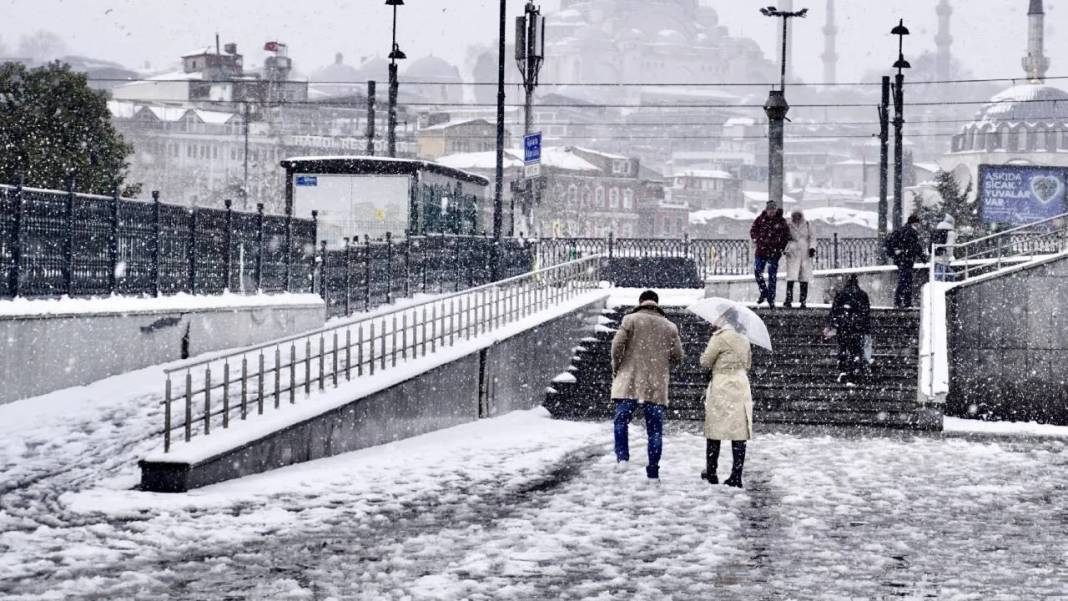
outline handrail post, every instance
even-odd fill
[[[364,302],[364,307],[365,311],[369,311],[371,306],[372,264],[372,260],[371,243],[369,234],[365,234],[364,239],[365,253],[364,257],[365,261],[365,279]]]
[[[352,289],[351,286],[351,249],[350,238],[344,236],[344,253],[343,257],[344,263],[345,289],[345,316],[352,315],[351,306]]]
[[[386,245],[386,261],[387,265],[386,284],[386,304],[392,304],[393,267],[393,244],[391,232],[387,231],[385,235]]]
[[[109,285],[109,290],[112,295],[117,294],[118,282],[118,249],[120,192],[117,183],[113,188],[110,219],[110,228],[108,244],[108,262],[110,267],[110,271],[108,279]]]
[[[833,236],[833,261],[834,269],[840,269],[839,248],[839,240],[838,233],[834,231]]]
[[[257,203],[257,252],[255,270],[255,280],[257,293],[262,293],[263,289],[263,278],[264,256],[265,245],[264,216],[264,203]]]
[[[187,252],[188,270],[188,285],[190,294],[196,294],[196,283],[197,243],[198,212],[194,207],[190,211],[190,223]]]
[[[329,309],[328,289],[327,280],[327,242],[324,240],[320,242],[321,248],[319,266],[320,294],[327,306],[328,311]]]
[[[69,296],[73,296],[74,268],[74,251],[73,247],[74,237],[74,201],[75,195],[74,190],[75,182],[72,176],[67,182],[65,209],[65,221],[63,245],[63,266],[61,271],[62,275],[64,292]]]
[[[154,241],[152,257],[152,292],[154,297],[159,297],[161,290],[161,271],[160,266],[162,250],[161,248],[162,236],[162,218],[161,211],[160,192],[154,189],[151,194],[153,200],[154,224]]]
[[[20,296],[23,228],[25,205],[23,194],[24,176],[20,174],[16,182],[12,250],[12,270],[10,276],[9,288],[12,292],[12,298]]]
[[[232,278],[232,259],[233,237],[233,220],[232,199],[225,199],[224,203],[226,210],[225,230],[224,243],[225,248],[224,255],[224,275],[225,281],[224,288],[224,292],[229,292],[231,288]]]
[[[292,215],[292,211],[287,211],[285,217],[285,244],[284,248],[285,258],[285,276],[284,290],[291,293],[292,281]]]
[[[406,298],[411,296],[410,284],[411,274],[411,229],[405,229],[404,252],[404,266],[405,276],[404,293]]]

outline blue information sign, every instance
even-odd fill
[[[524,136],[524,161],[528,164],[539,162],[541,157],[542,132]]]
[[[317,176],[296,176],[296,186],[317,186]]]
[[[983,223],[1015,226],[1042,220],[1066,212],[1066,184],[1068,168],[1015,165],[979,165],[979,199]]]

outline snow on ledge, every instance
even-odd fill
[[[607,298],[607,292],[598,290],[585,293],[558,304],[551,309],[537,313],[470,340],[458,340],[453,346],[441,347],[434,353],[404,361],[398,361],[397,366],[303,398],[293,405],[282,404],[280,408],[261,415],[252,415],[244,422],[236,421],[231,428],[215,432],[209,436],[197,436],[188,443],[180,441],[173,445],[170,453],[164,453],[161,448],[145,457],[146,462],[157,463],[198,464],[263,438],[275,432],[309,420],[328,412],[414,378],[433,369],[447,364],[540,325],[568,314],[590,304]]]
[[[1062,426],[1029,422],[997,422],[967,419],[948,416],[944,418],[943,427],[944,432],[948,434],[989,434],[1058,437],[1068,438],[1068,426]]]
[[[323,299],[316,294],[285,293],[244,295],[229,293],[218,295],[195,295],[180,293],[175,295],[151,297],[116,296],[85,298],[62,297],[54,299],[32,299],[20,298],[0,301],[0,317],[41,317],[173,312],[180,311],[229,310],[275,307],[323,307]]]

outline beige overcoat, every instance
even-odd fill
[[[752,438],[752,422],[753,404],[748,375],[751,365],[751,346],[746,337],[726,327],[714,333],[700,359],[701,366],[712,371],[712,377],[706,391],[705,408],[705,437],[712,440],[748,440]]]
[[[683,350],[677,326],[669,320],[655,304],[643,304],[623,318],[622,322],[613,339],[611,351],[611,359],[613,372],[612,399],[632,399],[665,406],[669,404],[668,395],[670,368],[682,360]]]

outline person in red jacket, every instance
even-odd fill
[[[770,308],[774,310],[779,262],[790,240],[789,226],[783,216],[783,211],[773,202],[769,201],[764,212],[758,216],[751,227],[750,234],[755,246],[755,277],[760,293],[758,305],[766,300]],[[768,272],[767,283],[763,273],[766,267]]]

